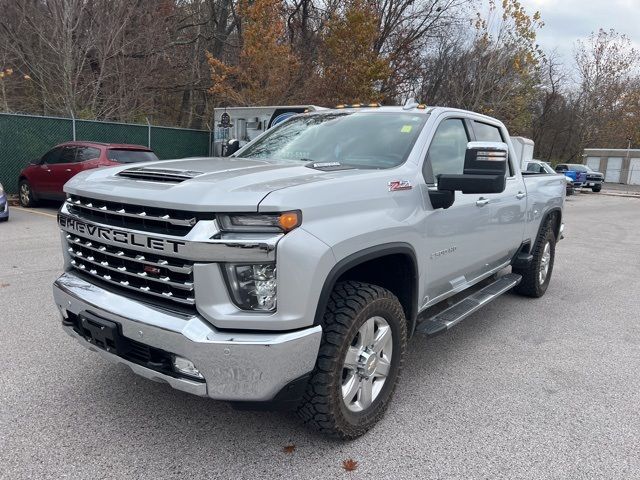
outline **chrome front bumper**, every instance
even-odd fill
[[[90,283],[68,271],[55,281],[53,288],[54,299],[64,318],[71,312],[76,315],[87,312],[120,325],[122,335],[134,341],[178,355],[192,361],[206,381],[200,382],[184,377],[170,376],[132,362],[94,346],[68,326],[63,327],[68,334],[75,338],[84,346],[110,360],[127,365],[137,374],[155,381],[165,382],[174,388],[194,394],[221,400],[244,401],[269,401],[287,384],[314,369],[322,333],[321,326],[316,326],[288,333],[274,332],[249,333],[241,331],[218,331],[198,315],[184,314],[138,302]]]

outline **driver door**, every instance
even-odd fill
[[[52,172],[51,167],[57,163],[64,147],[55,147],[43,155],[37,165],[34,166],[30,175],[29,178],[33,191],[37,194],[50,194],[53,188]]]
[[[465,288],[469,282],[486,273],[489,269],[489,260],[492,250],[490,229],[491,208],[485,194],[466,194],[456,191],[454,204],[449,208],[433,210],[429,204],[421,229],[426,252],[422,267],[426,272],[427,280],[422,298],[422,306],[435,303],[440,299]],[[469,121],[463,118],[445,118],[438,126],[431,142],[423,166],[423,176],[428,188],[436,188],[438,174],[462,174],[467,143],[474,139],[473,133]]]

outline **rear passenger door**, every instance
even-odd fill
[[[488,257],[488,263],[491,269],[496,268],[511,259],[522,242],[524,232],[526,208],[526,191],[522,175],[517,173],[514,163],[514,157],[510,153],[508,171],[505,190],[501,193],[485,195],[489,202],[488,208],[490,216],[490,231],[486,240],[492,244],[492,251]],[[475,135],[477,141],[498,142],[506,142],[506,134],[499,125],[481,121],[474,120],[472,124]],[[540,166],[538,165],[538,174]]]
[[[101,151],[99,148],[86,146],[84,147],[78,147],[77,153],[76,160],[78,164],[78,170],[84,170],[99,167],[101,162],[100,160],[101,156]]]
[[[474,194],[464,194],[458,191],[455,195],[455,201],[451,207],[445,210],[441,209],[431,211],[426,215],[422,229],[426,251],[423,268],[427,272],[425,290],[422,294],[422,305],[432,304],[442,297],[465,288],[469,282],[486,273],[488,268],[488,259],[494,250],[488,237],[490,229],[490,208],[484,195]],[[473,131],[468,119],[455,117],[446,117],[438,124],[423,164],[423,177],[429,189],[437,188],[438,174],[463,174],[465,152],[468,142],[473,139]]]

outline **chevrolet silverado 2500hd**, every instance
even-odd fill
[[[58,215],[66,270],[53,286],[64,329],[86,347],[131,368],[135,373],[193,394],[230,401],[239,406],[291,405],[310,426],[346,439],[361,435],[381,418],[391,398],[402,369],[408,339],[416,333],[431,335],[443,332],[507,290],[535,298],[545,294],[553,269],[556,242],[561,238],[565,183],[563,176],[522,176],[506,127],[496,119],[466,111],[411,104],[401,107],[342,108],[298,115],[269,130],[227,158],[196,158],[123,166],[80,173],[65,185],[67,198]]]

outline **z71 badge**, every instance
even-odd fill
[[[391,192],[395,191],[410,190],[413,188],[409,180],[393,180],[388,183],[389,191]]]

